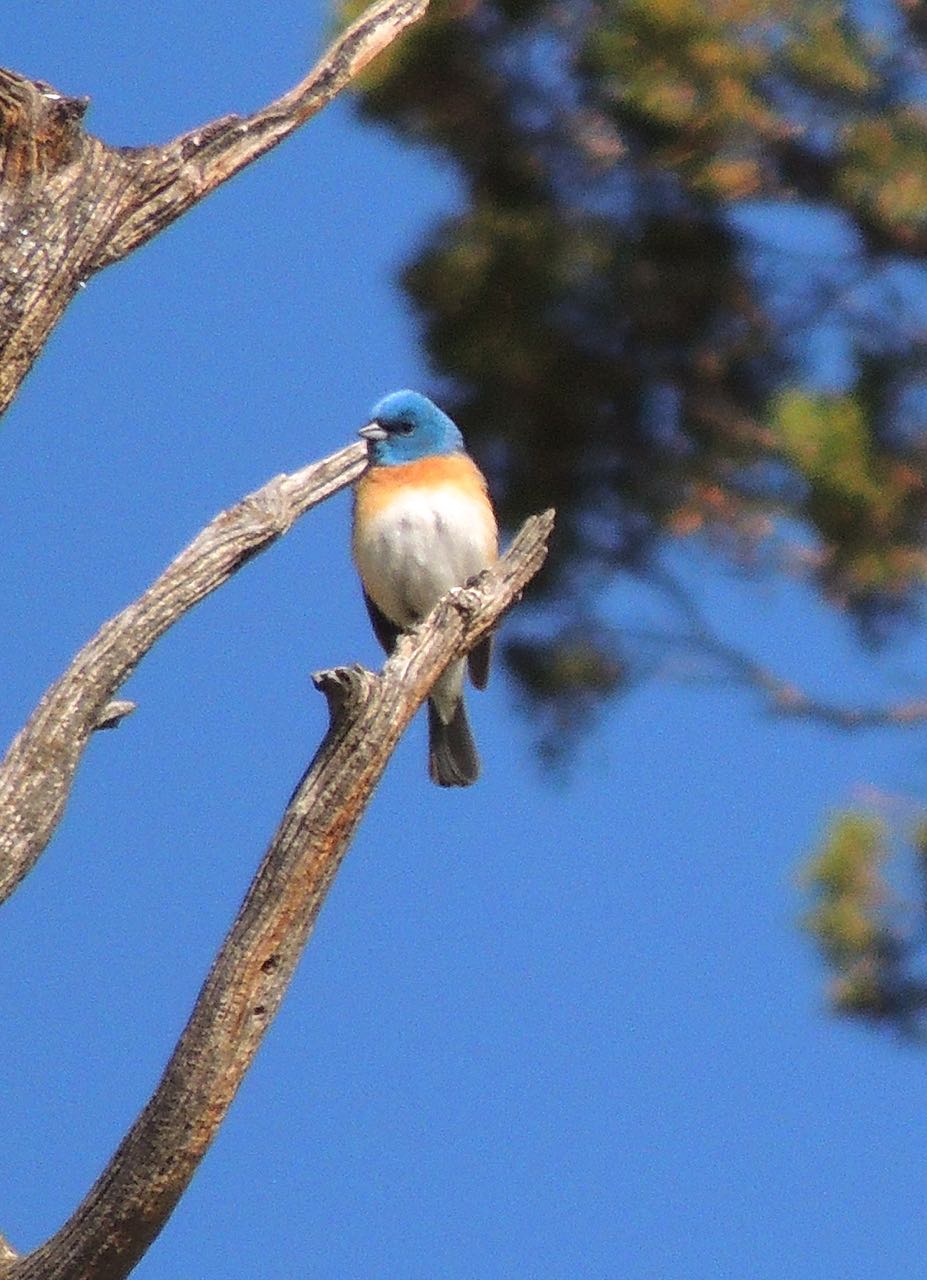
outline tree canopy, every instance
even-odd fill
[[[504,521],[511,526],[542,504],[556,504],[560,523],[528,631],[509,640],[505,656],[543,724],[542,745],[561,753],[603,699],[630,685],[642,661],[639,642],[611,627],[596,605],[599,589],[623,569],[664,582],[695,644],[735,675],[759,683],[782,709],[842,719],[732,651],[662,571],[659,553],[671,542],[699,537],[720,555],[759,571],[797,573],[810,581],[867,645],[889,642],[896,628],[921,616],[927,471],[924,301],[927,297],[927,24],[922,5],[900,0],[865,6],[822,0],[611,0],[571,5],[554,0],[438,0],[429,19],[364,77],[360,110],[451,164],[460,185],[459,209],[433,229],[405,267],[402,282],[422,321],[425,345],[447,403],[489,472]],[[813,912],[809,924],[837,971],[837,1005],[873,1016],[911,1011],[912,991],[892,1002],[883,945],[867,952],[869,981],[847,998],[846,948],[834,947]],[[855,903],[871,920],[875,901],[863,893]]]

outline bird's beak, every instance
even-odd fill
[[[363,427],[359,430],[358,435],[368,441],[380,441],[387,438],[387,432],[380,423],[374,420]]]

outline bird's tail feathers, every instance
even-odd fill
[[[463,699],[459,698],[448,722],[442,718],[431,700],[428,704],[429,747],[429,775],[434,782],[443,787],[467,786],[476,781],[480,771],[480,762],[470,728]]]

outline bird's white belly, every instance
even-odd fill
[[[355,533],[354,552],[366,592],[387,618],[404,629],[420,621],[451,587],[462,585],[491,562],[494,549],[481,508],[468,497],[450,488],[412,489],[399,495]]]

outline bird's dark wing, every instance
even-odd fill
[[[364,600],[374,632],[381,645],[388,654],[392,651],[397,637],[400,633],[400,629],[387,618],[368,595],[364,591]]]
[[[479,689],[484,689],[488,681],[493,639],[489,636],[469,652],[468,659],[468,665],[470,678],[474,686]]]

